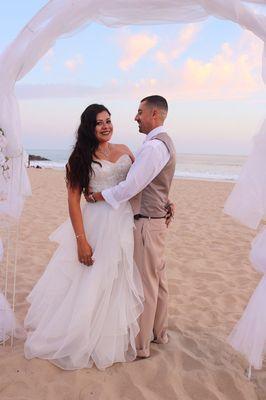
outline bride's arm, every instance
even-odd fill
[[[72,188],[68,187],[68,201],[69,213],[72,224],[75,234],[77,243],[78,257],[79,261],[83,264],[89,266],[93,264],[92,255],[92,249],[86,238],[81,210],[80,204],[81,194],[81,190],[78,188]]]

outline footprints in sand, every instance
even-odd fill
[[[207,400],[220,400],[221,398],[214,394],[207,386],[208,385],[203,385],[201,381],[197,379],[192,379],[188,377],[184,377],[183,383],[184,389],[189,397],[188,398],[192,400],[198,400],[202,399]],[[206,379],[206,375],[205,377],[202,379]]]
[[[168,346],[160,355],[170,361],[175,370],[176,378],[181,382],[184,393],[176,398],[182,400],[257,400],[256,394],[252,383],[246,380],[243,374],[244,369],[243,366],[236,363],[234,358],[228,351],[228,347],[220,340],[213,336],[197,330],[184,333],[180,331],[177,333],[173,331],[170,335],[171,340]],[[169,357],[168,351],[172,352]]]
[[[102,400],[104,397],[107,398],[107,393],[103,393],[105,392],[104,387],[105,386],[101,384],[96,382],[90,381],[90,383],[81,389],[78,398],[78,400]]]
[[[181,358],[182,360],[182,366],[184,370],[185,371],[189,371],[200,370],[204,368],[203,363],[194,357],[184,352],[183,353]]]
[[[13,382],[13,381],[6,382],[8,383],[2,382],[0,384],[0,399],[8,399],[10,398],[15,399],[16,397],[19,393],[24,393],[23,397],[19,397],[19,400],[27,400],[26,394],[27,392],[28,386],[24,382],[20,381]]]

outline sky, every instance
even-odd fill
[[[69,36],[57,40],[54,45],[36,65],[16,86],[21,114],[23,133],[23,143],[26,149],[68,149],[73,145],[81,114],[88,104],[97,102],[106,105],[111,112],[114,129],[113,142],[126,144],[134,150],[143,142],[144,136],[138,133],[137,125],[134,120],[140,99],[148,95],[161,94],[167,98],[169,105],[169,111],[165,126],[173,139],[178,153],[227,154],[248,154],[251,148],[253,137],[265,117],[266,95],[261,73],[262,42],[251,33],[230,22],[214,18],[194,24],[184,24],[129,26],[121,28],[109,28],[95,23],[91,24]],[[0,4],[0,53],[10,43],[33,16],[47,2],[43,0],[9,0]]]

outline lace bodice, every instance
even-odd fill
[[[99,164],[93,163],[93,167],[95,174],[91,178],[90,183],[90,187],[94,192],[98,192],[116,185],[125,179],[132,162],[130,158],[127,154],[123,154],[115,163],[105,160],[100,160],[101,166]]]

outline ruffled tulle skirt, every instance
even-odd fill
[[[126,203],[120,206],[116,211],[104,202],[100,202],[96,204],[86,204],[83,209],[83,218],[85,231],[89,242],[93,249],[94,263],[90,268],[78,262],[75,234],[69,219],[50,236],[51,240],[58,242],[59,246],[49,263],[44,273],[27,298],[30,303],[30,307],[25,320],[25,326],[29,331],[25,346],[25,358],[37,357],[47,359],[63,369],[74,369],[90,367],[95,363],[99,369],[103,369],[117,362],[131,361],[136,357],[135,338],[139,330],[137,320],[143,309],[143,295],[141,279],[133,260],[134,243],[133,238],[133,215],[130,205]]]

